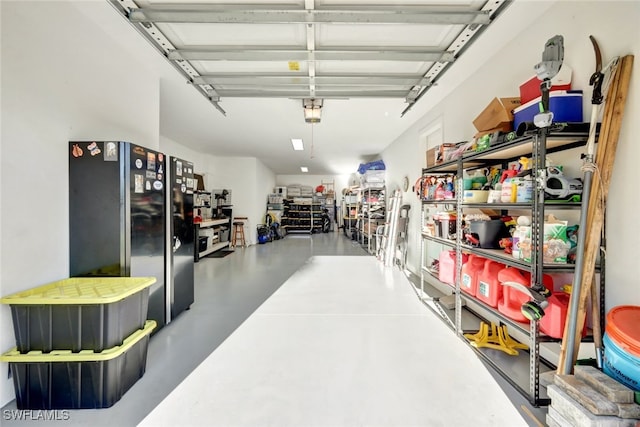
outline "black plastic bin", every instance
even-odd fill
[[[452,214],[441,213],[434,215],[434,220],[436,236],[441,238],[454,240],[455,238],[457,227],[456,216]]]
[[[149,338],[152,331],[156,326],[156,321],[150,320],[145,323],[145,327],[135,332],[123,341],[122,345],[99,352],[86,350],[77,353],[58,350],[48,353],[34,351],[24,354],[15,349],[0,356],[0,361],[8,362],[13,378],[18,409],[78,409],[107,408],[116,403],[145,373]]]
[[[207,250],[208,246],[208,241],[209,237],[206,236],[202,236],[198,238],[198,248],[199,252],[203,252],[203,251]]]
[[[148,312],[149,287],[157,280],[152,277],[93,277],[89,278],[69,278],[8,296],[0,299],[3,304],[9,304],[11,309],[17,348],[19,352],[24,353],[34,350],[45,352],[56,350],[68,350],[74,352],[85,350],[101,351],[105,349],[121,345],[124,339],[137,330],[144,327]]]
[[[500,249],[499,241],[503,238],[510,236],[508,229],[502,220],[498,219],[492,219],[494,220],[478,221],[469,221],[469,231],[475,238],[479,240],[479,247],[489,249]]]

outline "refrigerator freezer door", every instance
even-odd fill
[[[169,295],[171,306],[171,319],[190,307],[194,300],[194,237],[195,231],[193,221],[193,163],[173,157],[172,156],[169,161],[171,169],[169,191],[169,212],[173,213],[169,220],[171,231],[171,236],[169,252],[171,256],[170,267],[170,290]]]
[[[147,318],[155,320],[159,328],[165,324],[166,301],[165,296],[165,206],[164,202],[165,162],[164,155],[127,142],[109,141],[101,142],[77,142],[69,143],[69,189],[70,277],[90,276],[143,277],[151,276],[156,278],[156,282],[150,289],[149,303]]]
[[[120,162],[106,161],[103,155],[105,151],[105,142],[71,142],[69,148],[69,216],[70,276],[124,276],[127,262],[123,249],[124,219],[125,194],[123,181],[120,177],[122,172]],[[117,147],[118,143],[111,143]]]
[[[130,234],[129,245],[126,249],[129,254],[129,275],[133,277],[144,276],[156,277],[157,281],[150,289],[149,299],[148,318],[154,320],[158,323],[158,329],[166,323],[165,270],[165,184],[166,163],[164,154],[132,144],[127,144],[125,165],[127,165],[128,197],[130,204],[128,223],[128,227]]]

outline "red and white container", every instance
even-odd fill
[[[476,298],[495,308],[502,297],[502,286],[498,279],[498,273],[505,268],[505,265],[491,260],[487,260],[484,265],[484,269],[479,273],[478,280],[478,285],[476,293]]]
[[[519,87],[521,104],[525,104],[541,96],[541,92],[540,87],[542,82],[537,76],[533,76]],[[559,71],[551,80],[551,86],[550,91],[563,90],[571,90],[572,70],[568,65],[563,64]]]
[[[503,287],[503,297],[498,303],[498,310],[503,314],[513,320],[520,322],[530,322],[522,313],[521,308],[523,304],[531,300],[531,296],[515,287],[504,285],[505,282],[513,282],[518,283],[528,288],[530,287],[531,277],[529,272],[523,271],[516,268],[508,267],[498,272],[498,278]],[[553,290],[553,280],[551,276],[545,274],[543,277],[543,284],[548,290]]]
[[[467,262],[462,267],[460,286],[461,290],[470,295],[475,296],[477,292],[478,281],[478,277],[481,271],[483,270],[486,259],[476,255],[469,255]]]

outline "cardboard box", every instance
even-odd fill
[[[448,156],[459,146],[455,143],[444,143],[439,145],[438,145],[426,151],[426,163],[427,167],[434,166],[444,162],[448,160]]]
[[[493,134],[497,132],[507,133],[512,131],[513,129],[513,122],[505,122],[506,123],[502,123],[500,126],[488,130],[482,131],[477,132],[474,136],[475,139],[481,138],[483,136],[489,134]]]
[[[476,118],[473,123],[477,130],[481,132],[486,131],[496,131],[493,129],[502,129],[503,131],[507,131],[511,130],[511,123],[514,119],[512,111],[520,105],[520,97],[510,97],[508,98],[494,98],[489,104]]]

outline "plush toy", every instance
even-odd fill
[[[512,238],[501,238],[499,242],[500,248],[504,249],[504,252],[508,254],[512,254],[512,247],[513,245]]]

